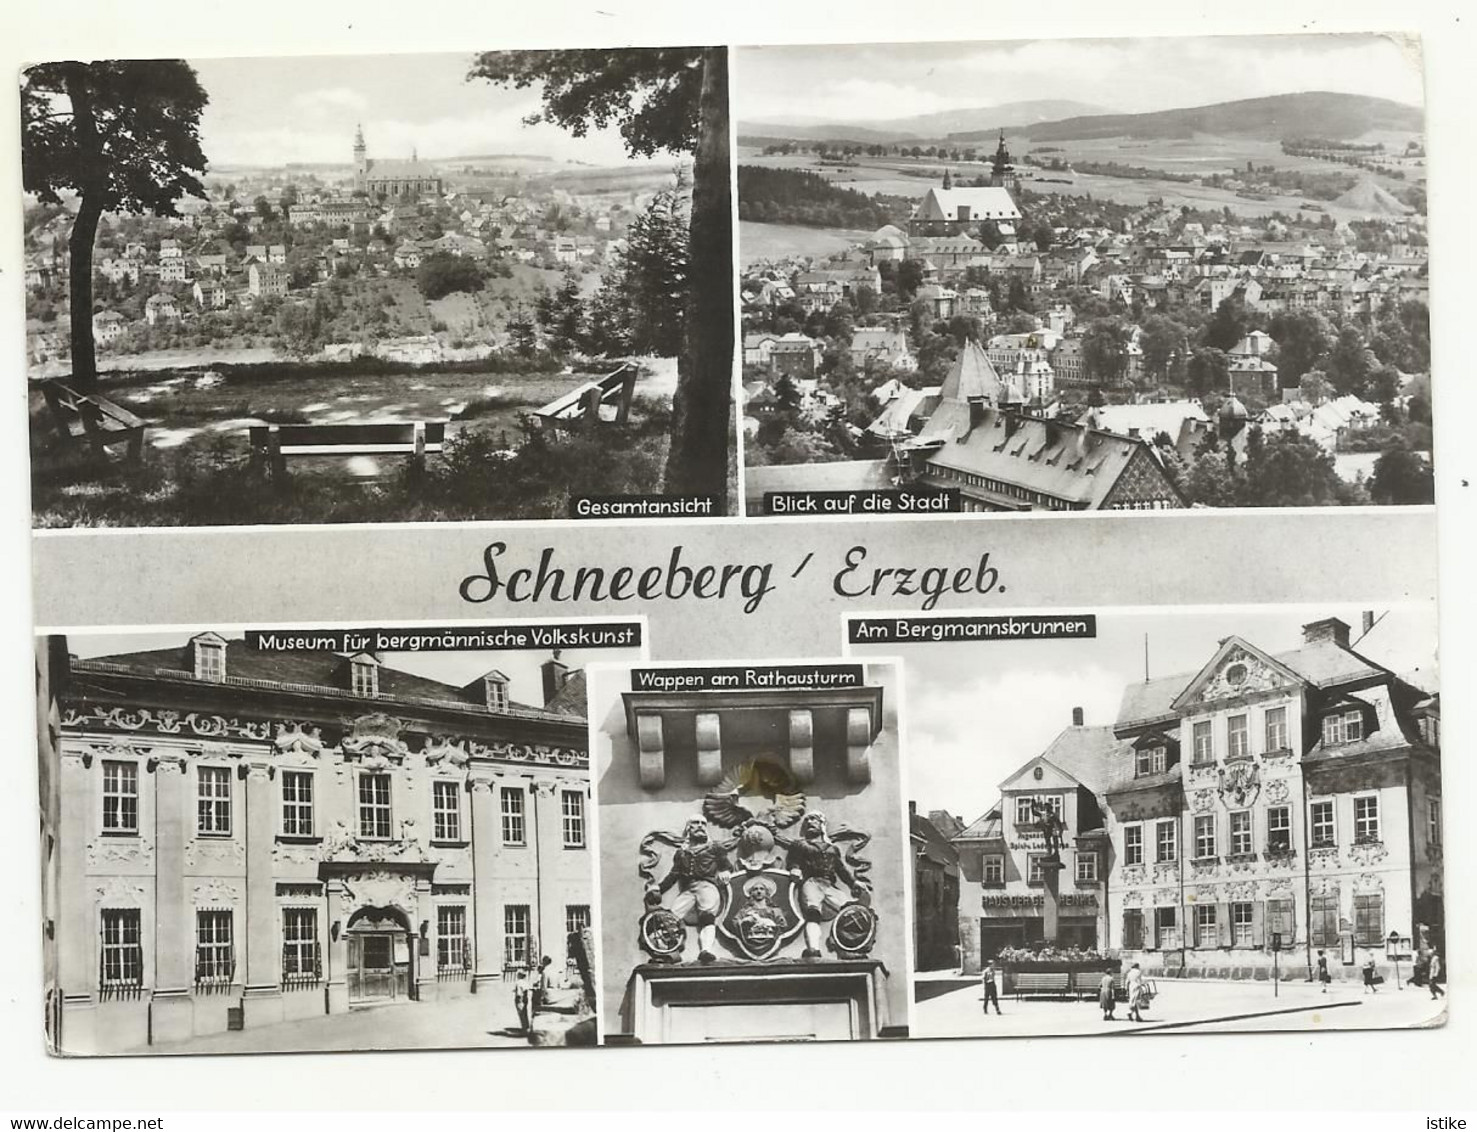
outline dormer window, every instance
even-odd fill
[[[484,684],[487,709],[491,712],[499,713],[506,712],[509,706],[508,683],[507,679],[499,674],[491,674],[484,679]]]
[[[351,689],[354,695],[373,698],[378,696],[378,665],[370,658],[354,658],[351,662]]]
[[[1365,737],[1364,714],[1359,708],[1349,708],[1325,716],[1323,720],[1323,742],[1328,745],[1344,744],[1358,741]]]
[[[1167,747],[1162,743],[1138,749],[1136,759],[1136,778],[1165,773],[1167,769]]]
[[[226,642],[222,639],[212,635],[197,638],[192,642],[194,655],[194,670],[196,679],[214,682],[222,682],[226,677]]]

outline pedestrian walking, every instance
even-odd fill
[[[988,1014],[990,1006],[993,1002],[997,1015],[1001,1015],[996,978],[996,969],[992,961],[987,961],[982,972],[983,1002],[983,1013]]]
[[[1444,996],[1445,992],[1440,983],[1444,978],[1444,969],[1438,949],[1433,948],[1430,954],[1427,975],[1427,982],[1431,992],[1432,1000]]]
[[[1321,948],[1317,954],[1317,978],[1321,985],[1321,993],[1326,994],[1331,980],[1326,953]]]
[[[1144,987],[1143,975],[1138,963],[1131,964],[1127,979],[1127,987],[1129,1011],[1128,1015],[1129,1019],[1138,1022],[1143,1021],[1140,1010],[1143,1003]]]
[[[534,977],[528,969],[524,968],[519,973],[514,984],[513,994],[515,1010],[517,1014],[522,1032],[526,1035],[531,1034],[531,1002],[534,984]]]
[[[1116,1000],[1116,994],[1112,972],[1105,972],[1100,980],[1099,995],[1099,1004],[1103,1012],[1103,1021],[1115,1020]]]
[[[1362,969],[1364,991],[1369,993],[1378,994],[1378,984],[1384,980],[1377,972],[1373,953],[1371,953]]]

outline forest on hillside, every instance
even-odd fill
[[[907,205],[898,198],[872,197],[857,191],[834,186],[817,174],[807,171],[740,165],[738,169],[738,211],[740,220],[805,226],[873,230],[907,217]]]

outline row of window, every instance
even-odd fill
[[[101,915],[100,988],[106,991],[139,990],[143,984],[144,960],[140,909],[103,909]],[[233,983],[236,972],[234,911],[211,909],[196,912],[195,984],[200,988]],[[322,958],[317,907],[290,906],[282,908],[282,980],[288,986],[315,983],[322,979]],[[437,973],[463,972],[471,968],[471,955],[467,933],[467,908],[461,905],[439,905],[437,909]],[[527,904],[504,905],[504,953],[507,966],[529,966],[532,961],[531,907]],[[566,905],[566,934],[581,933],[590,926],[590,905]]]
[[[1253,810],[1230,811],[1227,816],[1225,850],[1231,856],[1251,855],[1257,851]],[[1265,811],[1265,851],[1269,853],[1292,852],[1291,806],[1268,806]],[[1310,846],[1315,849],[1337,845],[1334,803],[1331,799],[1310,802],[1309,813]],[[1354,840],[1356,844],[1380,841],[1379,797],[1375,795],[1354,797]],[[1193,859],[1215,858],[1221,851],[1217,814],[1210,813],[1193,816]],[[1177,861],[1179,820],[1171,818],[1153,822],[1154,861],[1159,864]],[[1123,862],[1126,866],[1146,864],[1145,823],[1124,825]],[[1439,799],[1431,799],[1428,826],[1433,843],[1440,843]]]
[[[104,761],[102,769],[102,830],[109,834],[137,834],[139,827],[139,791],[138,764],[125,761]],[[228,767],[197,766],[197,836],[227,837],[232,835],[232,773]],[[357,776],[358,837],[368,839],[389,839],[393,837],[392,779],[389,773],[367,772]],[[314,781],[313,772],[286,770],[280,773],[282,834],[293,838],[316,836]],[[464,840],[460,782],[436,779],[432,784],[433,840],[454,842]],[[502,844],[513,846],[526,845],[526,791],[517,787],[501,787],[499,800]],[[584,792],[564,789],[560,801],[562,839],[565,848],[583,848],[586,843]]]
[[[1267,708],[1262,714],[1263,732],[1263,752],[1289,749],[1287,705]],[[1250,713],[1239,713],[1226,716],[1226,757],[1232,759],[1251,756]],[[1208,764],[1216,762],[1216,745],[1212,720],[1198,720],[1191,727],[1192,757],[1194,764]]]
[[[1124,910],[1122,944],[1125,949],[1154,949],[1248,947],[1271,947],[1275,933],[1284,949],[1297,941],[1296,903],[1291,897],[1260,902],[1197,903],[1189,908],[1185,929],[1188,934],[1182,939],[1179,907],[1173,906]],[[1339,898],[1335,893],[1309,896],[1307,942],[1314,947],[1336,947],[1339,943]],[[1355,894],[1352,899],[1354,943],[1359,946],[1379,947],[1384,945],[1384,915],[1383,894]]]
[[[1074,878],[1079,885],[1095,885],[1099,880],[1098,853],[1091,851],[1076,851],[1074,855]],[[986,886],[1003,886],[1005,882],[1005,854],[987,854],[982,859],[982,883]],[[1044,884],[1043,863],[1046,857],[1046,853],[1031,853],[1027,859],[1027,884]]]

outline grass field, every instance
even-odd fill
[[[791,256],[805,256],[824,258],[836,252],[843,251],[869,238],[872,233],[854,230],[823,228],[741,221],[739,225],[740,253],[741,263],[745,266],[761,261],[778,259]]]
[[[1053,148],[1036,153],[1042,160],[1054,157],[1071,162],[1116,162],[1147,168],[1198,175],[1244,167],[1248,159],[1258,165],[1321,172],[1343,170],[1361,177],[1372,174],[1307,158],[1282,155],[1280,143],[1199,135],[1191,139],[1098,139],[1049,143]],[[1132,205],[1144,205],[1152,198],[1162,198],[1171,208],[1186,205],[1207,211],[1228,208],[1236,215],[1251,219],[1277,212],[1296,214],[1304,198],[1290,195],[1255,201],[1236,196],[1235,192],[1193,184],[1078,174],[1071,184],[1031,181],[1034,173],[1053,178],[1056,174],[1022,165],[1017,168],[1027,188],[1039,192],[1092,197]],[[865,193],[921,197],[929,187],[938,184],[946,167],[957,176],[976,177],[987,171],[986,162],[953,162],[936,158],[860,157],[853,167],[822,166],[814,154],[766,155],[751,147],[742,147],[738,162],[773,168],[792,168],[818,173],[837,186]],[[1355,220],[1363,213],[1326,204],[1326,211],[1336,220]],[[1026,137],[1010,140],[1018,158],[1036,148]],[[1424,164],[1412,162],[1409,167],[1407,184],[1424,180]],[[1402,184],[1389,178],[1373,176],[1387,190]],[[1381,139],[1398,152],[1400,138]],[[753,258],[741,243],[745,263]]]
[[[659,360],[639,382],[630,425],[557,433],[529,449],[521,422],[524,414],[572,388],[584,378],[572,373],[458,373],[430,370],[396,373],[283,369],[283,374],[131,374],[105,382],[105,396],[135,411],[149,423],[143,460],[97,459],[78,445],[58,443],[40,393],[31,393],[33,514],[36,527],[532,518],[562,515],[568,493],[649,493],[657,490],[668,428],[673,362]],[[291,460],[287,485],[267,483],[250,465],[247,427],[268,422],[325,424],[449,420],[446,456],[429,459],[424,475],[413,476],[404,456],[313,457]]]

